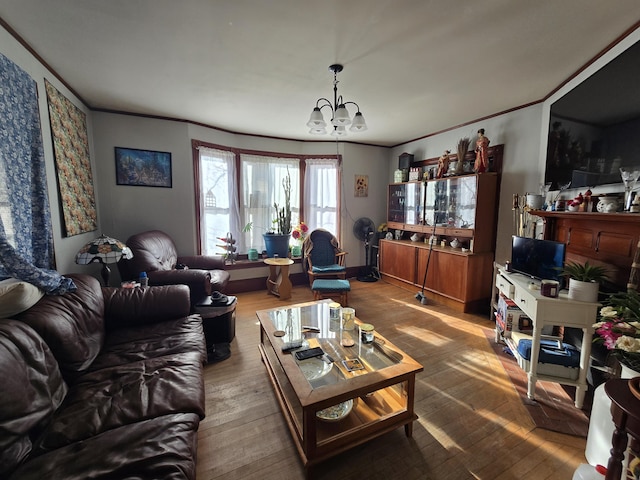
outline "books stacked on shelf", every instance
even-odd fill
[[[501,331],[504,338],[509,338],[512,331],[521,332],[530,334],[533,330],[533,324],[530,318],[510,299],[502,294],[499,295],[498,306],[496,313],[496,322]]]

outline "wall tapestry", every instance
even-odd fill
[[[41,268],[52,268],[54,264],[53,241],[47,185],[45,162],[38,105],[37,84],[27,73],[6,57],[0,54],[0,155],[0,235],[13,247],[22,260]],[[10,276],[3,265],[7,259],[4,253],[0,253],[0,278]]]
[[[123,185],[159,187],[172,188],[171,152],[164,152],[115,147],[116,175],[116,185]]]
[[[58,185],[66,237],[97,230],[97,217],[95,205],[94,186],[92,176],[89,152],[87,127],[85,114],[58,91],[55,87],[45,80],[54,150]]]

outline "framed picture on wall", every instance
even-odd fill
[[[116,185],[123,185],[172,188],[171,152],[167,152],[144,150],[128,148],[115,147],[116,179]]]
[[[368,175],[355,175],[355,180],[354,197],[368,197]]]

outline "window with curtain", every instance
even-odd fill
[[[340,190],[339,163],[337,158],[310,158],[305,160],[304,219],[310,230],[323,228],[338,236],[339,230],[339,212]]]
[[[292,228],[302,220],[311,228],[324,228],[337,235],[339,228],[340,196],[340,163],[337,157],[309,157],[236,150],[218,146],[209,146],[194,140],[194,157],[196,168],[196,187],[201,253],[211,255],[223,253],[220,238],[231,232],[236,241],[236,251],[243,255],[251,248],[264,251],[263,233],[277,229],[273,222],[276,217],[274,203],[282,207],[284,203],[284,191],[282,183],[289,172],[292,189],[291,194]]]
[[[300,159],[250,154],[243,154],[239,155],[241,160],[241,211],[244,222],[251,223],[252,227],[249,231],[245,232],[239,247],[244,251],[250,248],[255,248],[260,252],[264,247],[262,234],[272,230],[277,230],[277,226],[272,222],[276,217],[275,203],[280,208],[284,207],[285,199],[283,181],[289,174],[291,181],[291,202],[292,227],[299,223],[300,206]]]
[[[236,189],[235,152],[203,147],[199,147],[199,182],[200,240],[202,253],[206,255],[213,255],[223,253],[217,245],[222,244],[220,238],[225,238],[228,232],[240,232],[240,225]]]

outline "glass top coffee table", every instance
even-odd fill
[[[257,315],[260,323],[260,351],[281,408],[304,465],[307,475],[313,465],[399,427],[404,426],[407,437],[412,436],[412,422],[418,418],[414,412],[415,374],[423,370],[422,366],[376,332],[373,343],[363,343],[357,326],[362,323],[356,318],[354,331],[341,330],[339,321],[330,320],[330,299],[258,311]],[[326,355],[299,361],[293,352],[319,346]],[[284,352],[284,347],[302,342],[302,347]]]

